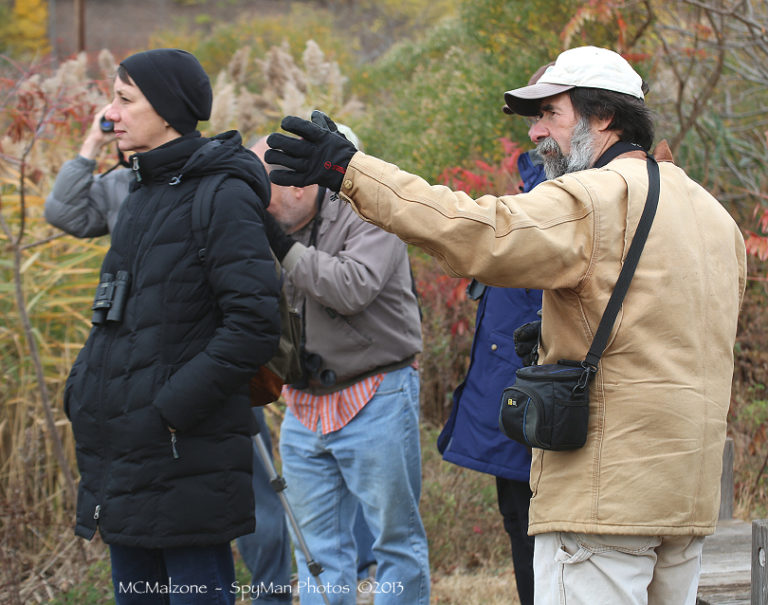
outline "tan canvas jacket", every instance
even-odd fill
[[[720,473],[733,367],[733,355],[738,313],[745,285],[745,245],[738,227],[720,203],[671,162],[660,162],[661,188],[658,210],[643,253],[591,388],[589,435],[585,447],[571,452],[534,451],[531,479],[530,533],[557,531],[647,535],[706,535],[714,530],[718,514]],[[530,193],[503,197],[484,196],[475,201],[463,193],[433,185],[378,159],[357,152],[350,163],[340,193],[362,217],[435,255],[452,275],[473,276],[490,286],[543,288],[542,352],[539,363],[584,358],[615,283],[647,198],[648,180],[645,159],[621,156],[600,169],[587,170],[541,184]]]

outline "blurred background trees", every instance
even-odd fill
[[[48,0],[15,0],[11,2],[6,0],[0,4],[0,52],[8,52],[14,55],[23,55],[35,54],[44,55],[50,52],[49,36],[48,31],[49,23]]]
[[[435,182],[490,193],[505,194],[517,180],[512,157],[529,146],[525,122],[502,114],[503,91],[524,84],[534,70],[568,47],[591,44],[613,48],[630,60],[651,86],[647,101],[657,117],[657,138],[669,141],[678,164],[717,196],[744,230],[750,252],[750,280],[741,323],[729,431],[736,441],[737,516],[754,517],[768,515],[768,326],[765,307],[768,237],[768,3],[760,0],[387,0],[169,0],[147,1],[85,0],[89,39],[105,34],[114,47],[89,47],[80,56],[61,52],[72,45],[72,0],[0,0],[0,372],[0,602],[36,602],[61,590],[79,574],[66,566],[94,554],[71,535],[72,502],[68,474],[75,475],[71,431],[60,406],[64,378],[89,329],[89,306],[108,239],[77,240],[48,226],[42,216],[43,201],[61,164],[76,154],[94,111],[108,100],[115,63],[131,52],[150,47],[177,46],[199,57],[214,83],[214,110],[203,134],[238,127],[246,140],[276,130],[283,114],[305,115],[316,106],[355,129],[367,151]],[[451,393],[467,367],[475,307],[463,295],[464,282],[443,276],[434,261],[413,250],[413,265],[425,315],[422,366],[422,402],[425,424],[439,426],[449,411]],[[459,541],[469,545],[475,563],[491,556],[488,537],[476,523]],[[455,483],[443,488],[426,487],[426,495],[458,490]],[[116,163],[111,151],[100,159],[101,170]],[[435,552],[457,553],[447,544],[433,544]],[[467,562],[433,560],[437,567]],[[436,523],[452,509],[442,504]],[[440,540],[442,532],[436,529],[429,540]],[[494,517],[492,494],[487,515]]]

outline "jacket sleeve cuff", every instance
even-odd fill
[[[300,259],[307,250],[308,247],[297,241],[289,250],[283,259],[281,264],[287,273],[290,273],[295,267]]]
[[[97,164],[96,160],[87,158],[83,156],[78,154],[74,160],[75,163],[80,165],[84,168],[87,168],[91,173],[96,169]]]

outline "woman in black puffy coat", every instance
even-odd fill
[[[104,117],[113,122],[119,149],[128,154],[135,179],[119,213],[94,302],[94,326],[70,373],[64,396],[65,410],[72,423],[81,478],[78,496],[76,534],[91,540],[97,529],[110,548],[117,603],[232,603],[235,591],[230,539],[254,531],[252,480],[252,422],[247,381],[275,352],[279,337],[279,285],[262,222],[269,199],[269,183],[260,160],[242,147],[239,134],[234,131],[206,139],[196,129],[198,120],[209,119],[212,96],[209,78],[192,54],[171,48],[136,53],[121,63],[114,85],[114,98]],[[202,251],[193,235],[191,212],[194,194],[204,176],[227,174],[214,196]]]

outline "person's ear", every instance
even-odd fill
[[[615,116],[611,115],[605,118],[601,118],[593,117],[592,122],[592,126],[599,132],[605,132],[613,122],[614,117]]]

